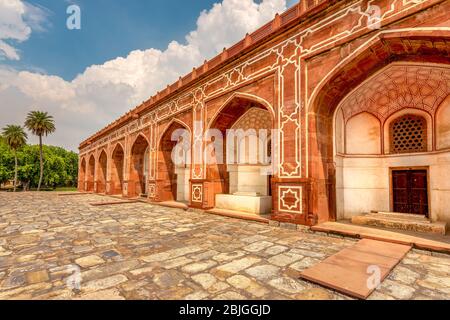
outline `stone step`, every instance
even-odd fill
[[[212,208],[214,209],[207,210],[206,213],[208,213],[227,217],[239,219],[243,220],[252,221],[268,224],[270,220],[260,215],[248,213],[244,212],[217,208]]]
[[[431,221],[425,218],[426,219],[419,218],[412,216],[410,218],[404,217],[395,216],[395,215],[391,216],[387,214],[381,214],[377,213],[375,214],[371,213],[373,214],[368,214],[364,215],[364,217],[373,219],[382,220],[393,221],[391,222],[401,223],[405,222],[406,223],[411,223],[413,222],[418,223],[429,224],[432,222]]]
[[[407,216],[400,214],[378,213],[372,213],[364,215],[352,217],[352,223],[358,225],[364,225],[409,231],[445,235],[446,233],[446,222],[432,222],[421,217]]]
[[[220,209],[241,212],[258,215],[263,214],[269,214],[272,209],[272,196],[255,196],[228,194],[217,194],[215,197],[215,208]]]
[[[185,211],[189,209],[188,205],[186,203],[174,201],[167,201],[163,202],[150,202],[150,203],[161,206],[172,208],[181,209],[185,210]]]
[[[414,220],[412,221],[430,222],[430,221],[425,215],[411,214],[406,213],[388,212],[372,212],[368,214],[371,215],[377,215],[377,216],[390,218],[407,220],[410,221]]]

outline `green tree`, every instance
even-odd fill
[[[14,164],[14,157],[11,151],[2,136],[0,136],[0,184],[2,184],[10,180],[13,176],[13,170],[10,170],[13,168]]]
[[[37,186],[39,178],[39,146],[35,145],[28,145],[23,148],[19,154],[20,165],[18,175],[19,179],[22,183],[25,190],[28,190],[32,185]]]
[[[43,151],[45,155],[44,168],[44,177],[42,183],[41,189],[45,187],[49,187],[53,188],[58,187],[76,187],[78,171],[78,155],[75,153],[59,147],[49,146],[43,145]],[[39,159],[40,149],[38,145],[26,145],[19,153],[19,158],[20,162],[19,171],[19,180],[22,181],[24,188],[36,187],[39,182],[40,171],[39,164]]]
[[[40,157],[40,174],[39,179],[38,186],[37,190],[39,191],[42,183],[44,170],[43,157],[43,152],[42,139],[43,135],[47,136],[48,134],[52,133],[56,130],[53,117],[46,112],[36,111],[32,111],[28,113],[25,123],[26,128],[39,137]]]
[[[25,145],[27,139],[27,135],[21,126],[13,125],[7,125],[3,130],[3,136],[6,143],[13,152],[14,154],[15,165],[14,168],[14,192],[16,191],[17,185],[18,167],[17,150]]]
[[[66,160],[66,167],[67,177],[66,186],[68,186],[72,187],[77,186],[78,182],[78,160],[79,158],[77,153],[70,151],[66,153],[65,162]]]

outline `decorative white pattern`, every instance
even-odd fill
[[[203,185],[201,184],[192,184],[192,202],[194,202],[201,203],[203,200]]]
[[[148,184],[149,196],[150,198],[154,198],[156,195],[156,185],[151,183],[152,184]]]
[[[285,212],[299,214],[303,214],[302,194],[303,196],[303,187],[299,186],[295,186],[279,185],[278,188],[279,197],[278,206],[278,212]]]
[[[364,30],[370,31],[366,21],[370,11],[370,6],[385,2],[380,0],[371,0],[367,2],[360,0],[322,19],[313,25],[299,31],[287,39],[244,61],[237,65],[230,67],[224,67],[224,71],[219,75],[199,82],[197,86],[183,91],[166,103],[153,108],[138,119],[119,128],[104,138],[94,142],[80,151],[80,158],[102,145],[116,141],[134,132],[146,129],[148,126],[152,126],[151,135],[151,147],[152,159],[150,167],[150,178],[155,178],[156,167],[157,137],[155,128],[157,123],[192,108],[194,121],[204,121],[204,101],[234,91],[238,87],[270,74],[276,74],[278,78],[278,105],[273,107],[278,111],[278,124],[280,131],[278,157],[279,176],[285,178],[303,178],[302,174],[301,115],[304,105],[301,100],[300,94],[301,82],[301,59],[305,56],[320,52],[335,43],[350,37]],[[388,20],[432,0],[391,0],[390,5],[381,5],[386,9],[381,16],[381,25]],[[350,15],[352,16],[353,25],[336,29],[337,33],[330,37],[317,42],[311,41],[316,33],[336,26]],[[286,75],[291,75],[293,69],[295,86],[293,105],[285,106],[285,87]],[[286,154],[284,135],[294,135],[294,159],[289,161],[289,166],[285,159]],[[194,133],[193,148],[203,148],[203,129]],[[202,165],[192,167],[192,179],[201,179],[205,177],[205,171]],[[272,57],[276,57],[275,62],[269,65],[264,60]],[[203,160],[192,154],[194,162]],[[262,68],[251,68],[258,64],[266,65]],[[293,131],[286,132],[287,127],[296,127]],[[304,123],[307,124],[306,113]],[[201,118],[197,119],[198,112]],[[309,98],[305,93],[305,99]],[[358,14],[359,18],[354,20]]]

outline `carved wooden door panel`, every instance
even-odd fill
[[[392,172],[393,198],[394,212],[407,213],[424,215],[428,215],[428,191],[427,170],[396,170]]]

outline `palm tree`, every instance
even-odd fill
[[[53,117],[46,112],[36,111],[32,111],[28,113],[25,123],[25,127],[29,130],[35,135],[39,136],[40,156],[40,176],[37,191],[39,191],[42,183],[43,175],[43,156],[42,137],[43,135],[47,136],[48,134],[52,133],[56,130],[54,122]]]
[[[3,137],[8,146],[10,147],[14,154],[15,160],[15,164],[14,187],[14,192],[16,192],[17,182],[18,169],[17,150],[26,144],[27,135],[22,127],[17,125],[7,125],[3,130]]]

